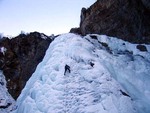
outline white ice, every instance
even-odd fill
[[[7,90],[6,85],[6,81],[4,76],[2,72],[0,70],[0,113],[9,113],[15,109],[16,109],[15,102],[15,101],[10,95]]]
[[[54,40],[50,45],[43,60],[37,67],[35,72],[27,83],[21,94],[17,100],[18,109],[12,113],[150,113],[149,103],[150,104],[149,98],[150,90],[149,84],[150,79],[149,75],[150,71],[149,56],[149,47],[150,46],[146,45],[148,52],[141,52],[136,49],[136,45],[113,38],[102,35],[96,35],[98,38],[98,40],[92,39],[90,35],[83,37],[73,34],[64,34],[54,39]],[[64,75],[65,68],[64,68],[66,64],[70,66],[71,73],[68,72]],[[106,43],[109,47],[104,47],[100,42]]]

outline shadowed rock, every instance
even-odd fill
[[[0,68],[3,72],[6,78],[7,83],[7,87],[10,94],[16,99],[19,95],[24,87],[26,83],[31,76],[35,70],[37,66],[42,60],[49,45],[52,40],[50,38],[43,34],[36,32],[34,32],[27,35],[23,34],[21,34],[18,36],[12,39],[5,38],[0,40],[0,46],[1,48],[5,48],[5,51],[1,49],[0,56]],[[45,37],[46,39],[41,38],[41,37]]]
[[[88,8],[89,9],[82,8],[81,12],[81,16],[80,27],[77,29],[79,30],[80,28],[80,32],[78,31],[78,33],[81,33],[83,35],[94,33],[95,34],[105,34],[111,36],[117,37],[127,41],[129,41],[133,43],[150,43],[150,17],[150,1],[148,0],[97,0],[93,5]]]

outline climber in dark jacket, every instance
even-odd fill
[[[69,74],[71,72],[70,68],[71,67],[66,64],[65,67],[64,76],[68,70]]]

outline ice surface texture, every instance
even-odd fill
[[[92,39],[90,35],[83,37],[73,34],[63,34],[55,39],[50,45],[42,62],[38,66],[35,72],[27,83],[17,101],[18,109],[12,113],[139,113],[146,113],[150,112],[150,108],[148,107],[150,104],[150,99],[148,95],[150,94],[150,87],[148,86],[150,79],[149,74],[150,70],[149,57],[149,52],[144,52],[143,53],[136,49],[136,45],[131,44],[114,38],[101,35],[94,35],[98,38]],[[65,66],[66,64],[70,66],[71,73],[67,72],[64,76]],[[146,46],[148,50],[149,51],[149,46]]]

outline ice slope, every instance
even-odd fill
[[[134,105],[135,105],[138,111],[138,113],[150,113],[150,66],[150,45],[146,45],[142,44],[143,45],[146,47],[147,51],[143,51],[143,52],[138,49],[137,48],[138,44],[132,44],[119,39],[113,37],[109,37],[104,35],[99,36],[99,35],[91,35],[85,37],[85,39],[86,39],[96,46],[98,49],[96,50],[97,55],[103,64],[103,65],[111,74],[126,90],[134,101]],[[93,36],[97,38],[98,39],[92,39],[91,36]],[[109,51],[107,53],[104,51],[103,50]],[[105,48],[104,46],[102,47],[101,45],[105,45]]]
[[[149,74],[150,70],[149,59],[149,52],[141,52],[136,49],[136,45],[131,44],[117,39],[105,36],[92,35],[98,39],[92,39],[90,35],[83,37],[77,35],[71,34],[63,34],[55,39],[50,45],[42,62],[38,66],[35,72],[27,83],[21,94],[17,100],[18,109],[12,113],[148,113],[150,110],[148,107],[150,103],[149,98],[150,89],[149,84],[150,79]],[[71,73],[67,72],[64,76],[64,68],[66,64],[70,66]],[[150,51],[149,46],[147,46],[148,51]]]
[[[15,104],[15,100],[11,97],[7,90],[6,85],[5,77],[4,76],[2,72],[0,70],[0,113],[9,113],[15,109],[16,108]]]

